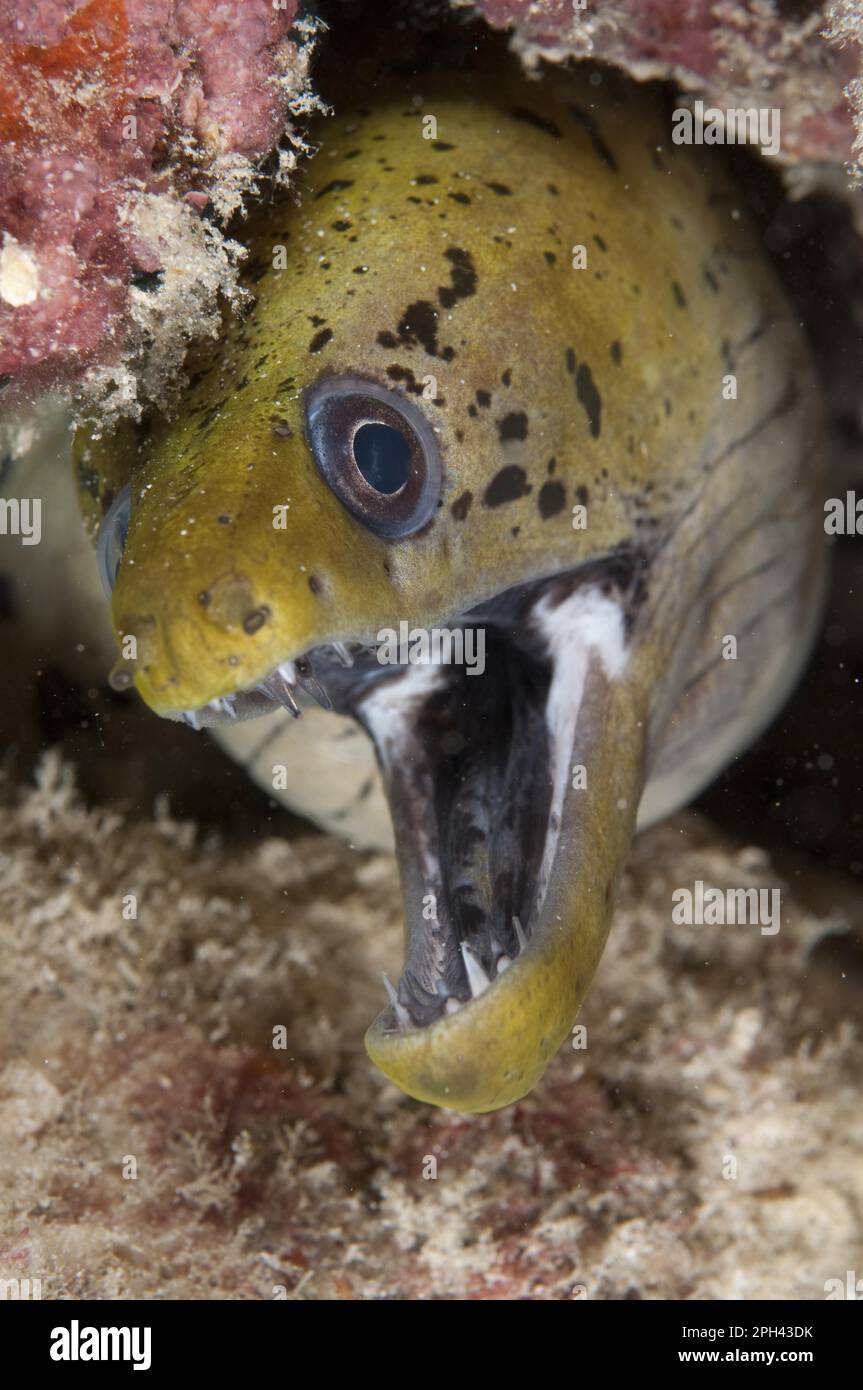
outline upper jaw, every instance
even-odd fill
[[[335,707],[329,690],[333,685],[333,663],[344,669],[354,667],[356,654],[369,649],[339,642],[323,645],[310,653],[279,663],[253,684],[239,688],[200,707],[175,712],[167,717],[183,721],[195,729],[230,724],[269,713],[278,706],[286,709],[296,718],[301,717],[300,699],[303,693],[312,699],[329,711]]]

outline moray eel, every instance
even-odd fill
[[[296,202],[283,200],[256,213],[244,277],[253,298],[193,360],[181,411],[78,450],[82,490],[94,516],[117,494],[102,525],[100,556],[122,653],[120,674],[157,714],[202,727],[296,705],[303,691],[355,721],[373,739],[395,827],[406,923],[405,970],[365,1040],[372,1060],[409,1095],[442,1107],[487,1112],[526,1095],[570,1032],[601,956],[633,832],[687,802],[772,718],[801,670],[819,614],[823,576],[820,403],[807,347],[719,153],[673,146],[668,112],[652,93],[579,68],[543,81],[439,75],[380,84],[321,124]],[[451,662],[382,664],[375,645],[406,621],[410,630],[483,635],[484,670]]]

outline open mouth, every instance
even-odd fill
[[[379,1023],[391,1036],[426,1029],[482,996],[528,952],[541,924],[549,882],[556,866],[566,805],[578,786],[576,743],[586,741],[584,722],[591,714],[588,686],[598,665],[606,678],[618,674],[626,663],[627,638],[642,589],[640,561],[619,553],[607,559],[507,590],[450,622],[446,631],[461,633],[460,651],[484,649],[483,671],[462,663],[435,664],[403,649],[403,664],[382,664],[377,649],[360,643],[326,644],[277,667],[255,686],[183,715],[195,728],[263,714],[280,704],[299,716],[299,691],[361,723],[375,742],[395,825],[407,923],[404,970],[397,985],[385,980],[389,1000]]]
[[[553,734],[547,723],[552,665],[528,622],[502,626],[485,619],[486,671],[474,678],[461,666],[403,668],[400,676],[378,684],[360,703],[356,713],[373,737],[382,763],[394,819],[406,843],[399,845],[409,924],[405,969],[390,998],[393,1027],[427,1026],[485,991],[525,950],[539,906],[538,884],[544,847],[552,832]]]

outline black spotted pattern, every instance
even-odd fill
[[[526,471],[521,466],[509,465],[500,470],[490,482],[483,497],[483,506],[493,508],[518,500],[531,492],[532,488],[527,479]]]

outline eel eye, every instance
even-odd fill
[[[100,526],[97,542],[97,560],[100,577],[106,597],[110,598],[114,587],[126,542],[130,516],[130,486],[127,484],[122,488],[113,501]]]
[[[421,529],[435,513],[440,493],[442,473],[438,446],[433,429],[419,407],[374,382],[348,377],[329,377],[317,383],[306,395],[307,438],[319,471],[340,502],[372,532],[388,540],[402,539]]]

